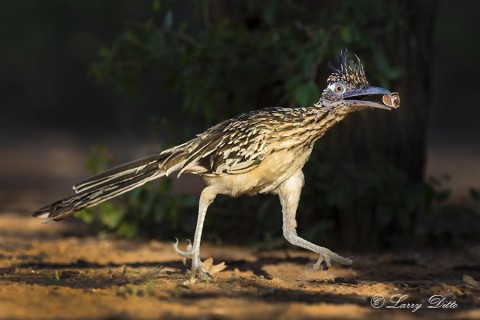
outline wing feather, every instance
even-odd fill
[[[280,108],[271,108],[247,113],[221,123],[209,129],[189,142],[188,146],[184,148],[183,153],[187,155],[179,171],[179,176],[185,172],[192,172],[205,173],[213,175],[244,173],[255,168],[273,151],[273,146],[287,148],[291,145],[285,137],[285,130],[292,132],[292,126],[303,123],[301,118],[304,114],[304,110],[300,109]]]

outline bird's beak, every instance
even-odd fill
[[[344,97],[344,101],[353,108],[365,108],[369,107],[382,109],[389,110],[398,108],[400,105],[400,97],[398,93],[394,92],[393,93],[383,88],[377,87],[369,86],[365,88],[353,91],[349,93]]]

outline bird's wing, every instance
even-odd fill
[[[285,132],[291,132],[292,126],[303,123],[300,121],[293,121],[292,117],[298,117],[302,115],[297,109],[283,108],[270,108],[244,114],[216,125],[193,139],[183,151],[188,156],[182,166],[179,175],[187,171],[193,171],[211,174],[237,174],[247,172],[258,166],[274,149],[287,148],[292,144],[297,142],[290,139],[285,139]]]

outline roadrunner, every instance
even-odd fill
[[[328,64],[332,72],[327,81],[327,85],[317,103],[308,108],[269,108],[246,113],[213,126],[186,143],[129,163],[117,167],[93,177],[74,186],[75,194],[41,208],[32,215],[58,221],[72,215],[77,211],[93,206],[138,187],[150,181],[176,172],[178,177],[185,173],[198,174],[207,183],[200,196],[197,222],[193,244],[182,250],[178,248],[178,239],[173,248],[179,255],[192,261],[191,269],[203,279],[210,275],[207,269],[200,259],[200,246],[203,226],[207,209],[218,194],[228,195],[233,197],[266,193],[278,194],[281,203],[283,216],[283,234],[287,241],[294,245],[316,252],[319,256],[315,269],[330,267],[332,261],[345,265],[351,265],[352,261],[337,254],[326,248],[314,244],[298,236],[296,230],[296,213],[304,180],[302,169],[311,154],[315,141],[322,137],[328,129],[352,112],[368,108],[376,108],[388,110],[399,107],[399,95],[382,88],[369,86],[361,61],[356,57],[355,61],[348,58],[347,50],[344,49],[334,63]],[[373,97],[382,97],[383,102],[374,101]]]

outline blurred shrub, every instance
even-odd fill
[[[102,48],[99,61],[92,64],[89,73],[94,79],[101,81],[114,80],[123,91],[134,90],[138,79],[147,71],[165,75],[164,85],[182,94],[184,111],[190,116],[189,121],[209,125],[257,107],[276,106],[281,105],[310,106],[318,100],[325,81],[326,60],[339,53],[341,48],[353,47],[366,61],[369,79],[383,86],[400,76],[400,70],[388,59],[384,46],[391,41],[390,33],[403,24],[401,6],[396,2],[373,1],[361,2],[353,0],[320,2],[314,1],[284,1],[188,1],[183,3],[167,1],[154,1],[152,17],[144,22],[128,22],[126,30],[119,35],[111,46]],[[373,56],[361,55],[362,51],[373,52]],[[185,3],[190,5],[190,9],[185,9]]]
[[[480,230],[480,191],[476,188],[470,187],[467,198],[462,201],[458,200],[454,202],[446,201],[448,191],[445,187],[445,183],[448,183],[449,177],[443,177],[443,179],[430,179],[430,182],[434,184],[436,188],[441,189],[437,194],[437,202],[432,214],[420,216],[418,235],[425,243],[446,246],[463,246],[467,243],[480,243],[480,233],[477,231]]]

